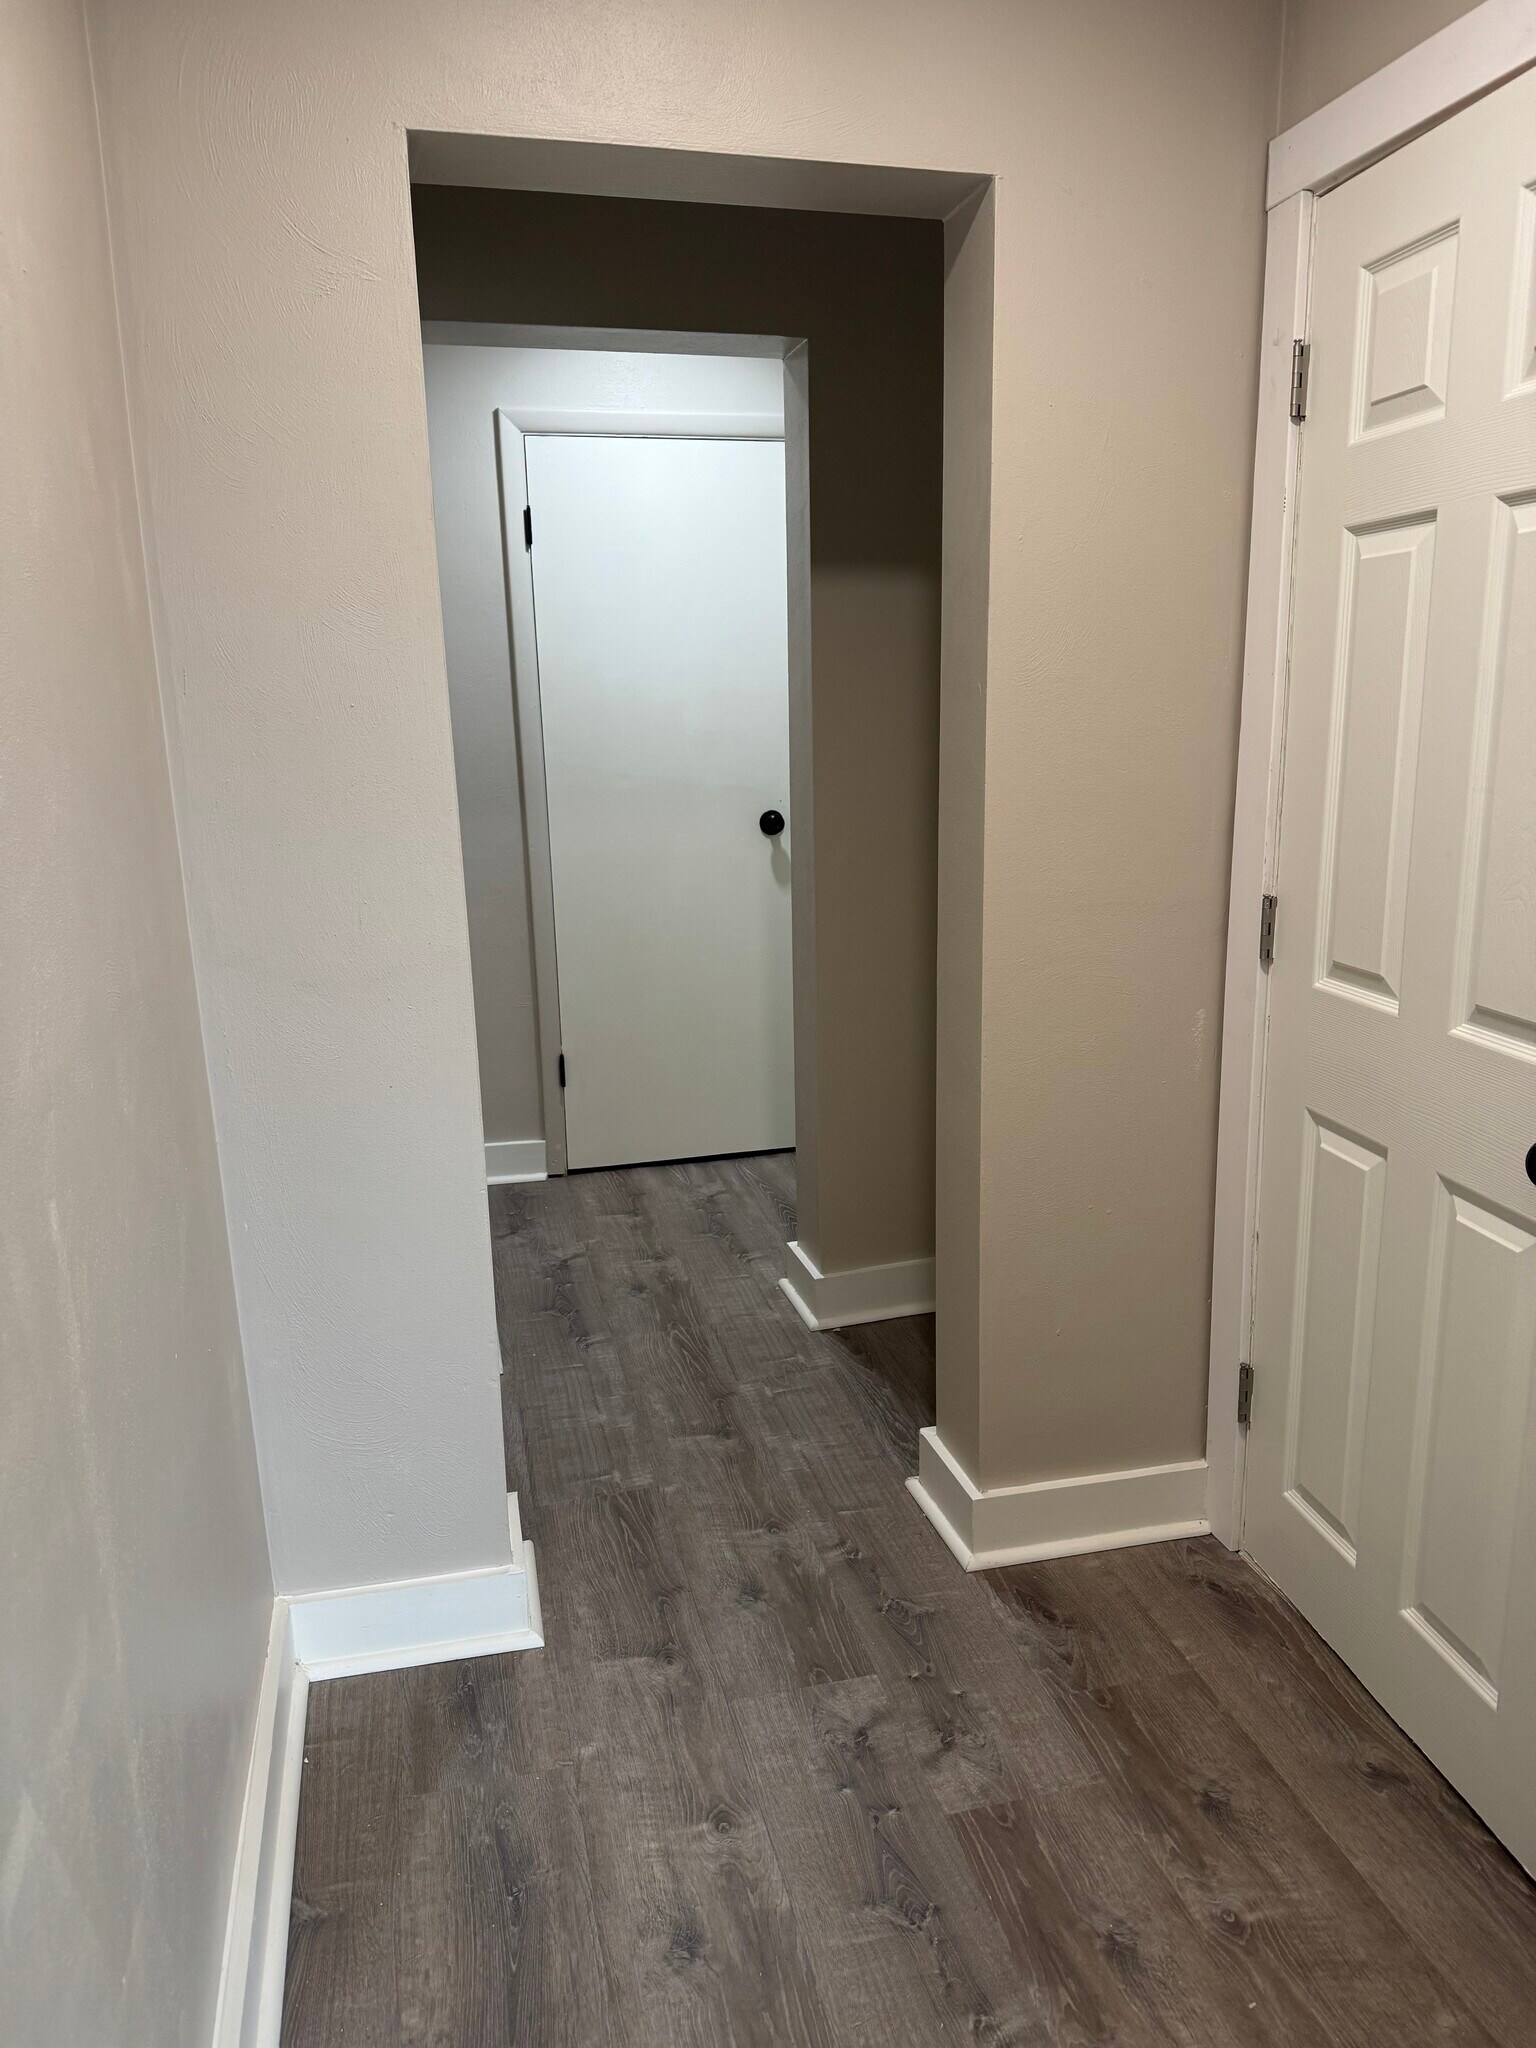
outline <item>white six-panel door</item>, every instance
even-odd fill
[[[1312,379],[1301,453],[1291,654],[1262,1141],[1254,1339],[1255,1389],[1243,1542],[1521,1859],[1536,1869],[1536,1206],[1526,1155],[1536,1143],[1536,74],[1527,74],[1318,201],[1311,298]]]
[[[526,439],[534,594],[569,1164],[580,1167],[790,1147],[794,1142],[788,829],[768,836],[759,827],[765,811],[789,815],[784,447],[780,441],[536,434]]]

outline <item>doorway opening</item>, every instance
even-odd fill
[[[795,1148],[797,1200],[784,1256],[797,1308],[816,1328],[934,1309],[938,1042],[967,1029],[975,920],[939,918],[941,637],[946,684],[983,659],[966,623],[985,602],[986,469],[962,459],[988,428],[991,228],[983,179],[586,150],[485,138],[412,137],[412,199],[490,1179],[633,1161]],[[698,656],[694,711],[746,657],[781,674],[787,720],[735,727],[752,769],[723,770],[718,718],[682,804],[687,660]],[[946,756],[959,796],[949,811],[946,873],[962,898],[978,885],[979,786],[966,787],[966,756],[983,745],[972,687]],[[712,930],[700,1002],[649,918],[665,897]],[[743,585],[704,630],[708,605],[766,557],[778,502],[776,557],[782,640]],[[719,497],[729,474],[737,497],[755,475],[757,540],[731,557],[727,521],[687,511]],[[980,549],[955,600],[942,602],[945,518],[968,521]],[[697,837],[713,776],[731,832]],[[630,525],[594,512],[594,492],[629,496]],[[632,685],[642,615],[650,711]],[[643,754],[654,771],[643,807],[629,769]],[[975,1134],[964,1116],[950,1120],[951,1148]],[[507,381],[542,365],[543,389]],[[963,1288],[974,1237],[952,1266]],[[749,203],[715,204],[711,185]]]
[[[795,1141],[792,1011],[789,584],[808,578],[804,532],[787,507],[784,383],[794,345],[769,338],[547,333],[535,328],[427,323],[424,343],[479,1029],[489,1183],[586,1168],[792,1149]]]

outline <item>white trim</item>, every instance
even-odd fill
[[[511,1552],[505,1566],[300,1596],[291,1600],[294,1652],[313,1681],[539,1647],[543,1641],[532,1548],[521,1538],[515,1493],[507,1496]]]
[[[920,1431],[918,1476],[907,1481],[907,1488],[967,1572],[1205,1534],[1210,1527],[1204,1515],[1206,1472],[1203,1460],[980,1491],[933,1428]]]
[[[808,1327],[817,1330],[934,1312],[935,1306],[935,1266],[932,1257],[824,1275],[796,1241],[786,1244],[786,1274],[778,1283]]]
[[[568,1166],[563,1092],[559,1084],[560,1022],[554,904],[531,560],[513,506],[529,502],[524,439],[515,416],[498,407],[495,417],[499,496],[502,510],[503,550],[529,899],[535,1011],[547,1173],[563,1174]]]
[[[295,1659],[288,1601],[274,1600],[266,1662],[260,1691],[240,1827],[213,2039],[215,2048],[278,2048],[308,1687],[307,1675]]]
[[[544,1180],[547,1176],[546,1144],[544,1138],[486,1142],[484,1148],[487,1185]]]
[[[809,748],[809,638],[802,649],[794,629],[809,616],[809,540],[795,513],[795,460],[805,474],[804,416],[736,412],[601,412],[520,404],[496,407],[496,459],[502,511],[502,539],[522,804],[522,832],[528,860],[528,896],[545,1131],[545,1172],[562,1175],[566,1168],[565,1101],[559,1080],[559,950],[555,936],[555,871],[549,838],[549,795],[545,778],[545,724],[539,691],[539,646],[530,554],[524,545],[519,509],[528,504],[528,434],[575,434],[728,440],[782,440],[788,503],[788,604],[791,608],[791,672],[788,676],[788,739],[791,743],[791,804],[807,778],[798,769]],[[811,929],[811,807],[804,804],[798,815],[792,919],[798,931]],[[804,342],[772,342],[765,336],[736,336],[746,353],[778,351],[786,360],[803,352]],[[797,1091],[797,1140],[811,1150],[807,1091]],[[801,946],[797,945],[796,1041],[799,1045],[805,993]],[[449,329],[427,324],[423,338],[443,341]],[[880,1315],[908,1315],[910,1309],[885,1309]],[[931,1277],[925,1307],[933,1308]],[[870,1321],[871,1317],[851,1315],[843,1321]]]
[[[1258,962],[1258,928],[1262,896],[1273,886],[1278,825],[1290,616],[1291,563],[1300,433],[1288,415],[1293,340],[1306,334],[1314,201],[1300,194],[1269,214],[1244,661],[1222,1032],[1208,1391],[1209,1521],[1219,1539],[1234,1549],[1240,1539],[1244,1440],[1237,1426],[1238,1370],[1248,1360],[1258,1179],[1258,1146],[1267,1023],[1267,975]]]
[[[1303,192],[1320,194],[1536,62],[1536,0],[1484,0],[1482,4],[1277,137],[1270,145],[1267,205],[1271,208]]]
[[[291,1632],[285,1627],[284,1672],[273,1736],[272,1758],[249,1968],[245,1986],[241,2048],[279,2048],[309,1688],[309,1676],[293,1657]]]
[[[652,409],[625,411],[597,408],[591,409],[535,407],[521,404],[516,408],[515,425],[524,436],[535,434],[629,438],[740,439],[782,441],[784,437],[783,412],[745,412],[714,409],[703,412],[668,412]]]
[[[509,1563],[484,1571],[274,1600],[236,1849],[212,2048],[279,2048],[308,1697],[311,1681],[543,1646],[543,1626],[532,1545],[522,1539],[516,1496],[508,1495]]]

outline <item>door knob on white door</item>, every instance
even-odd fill
[[[765,836],[774,837],[783,832],[785,823],[782,813],[774,809],[767,809],[761,815],[759,821],[760,829]]]

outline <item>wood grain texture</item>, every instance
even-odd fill
[[[1527,2048],[1536,2034],[1536,1889],[1263,1576],[1207,1539],[965,1577],[902,1490],[932,1404],[932,1320],[810,1333],[775,1286],[793,1216],[792,1161],[778,1157],[588,1174],[491,1191],[493,1243],[504,1352],[508,1474],[538,1548],[548,1643],[543,1652],[329,1682],[311,1693],[283,2042],[286,2048],[575,2044],[897,2048],[962,2040],[1056,2048],[1331,2048],[1331,2044]]]

